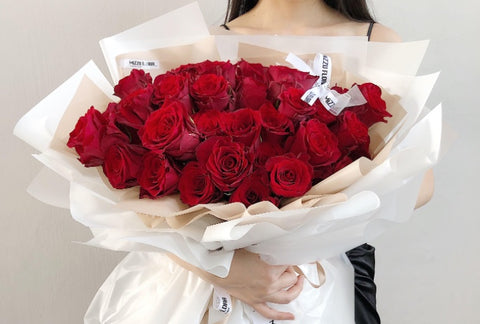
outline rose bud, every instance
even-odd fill
[[[142,166],[138,180],[140,187],[140,198],[148,197],[151,198],[156,198],[171,194],[177,190],[177,186],[179,179],[179,175],[176,169],[171,164],[167,158],[163,155],[151,151],[143,156]]]
[[[268,185],[268,174],[263,170],[259,170],[254,173],[248,177],[244,179],[240,185],[233,193],[230,197],[229,202],[241,202],[247,207],[258,202],[263,201],[269,201],[278,206],[279,200],[273,197],[270,187]]]
[[[312,186],[313,174],[313,169],[311,165],[301,159],[297,158],[292,155],[284,155],[270,158],[266,163],[266,169],[269,173],[269,181],[272,191],[277,195],[283,197],[296,197],[301,196],[307,192]]]
[[[337,161],[341,156],[341,152],[338,145],[338,141],[336,137],[325,124],[315,119],[313,119],[301,124],[296,134],[288,139],[286,143],[287,151],[291,152],[298,156],[300,154],[307,154],[310,158],[309,162],[313,167],[330,165]]]
[[[152,79],[149,73],[145,73],[143,70],[133,69],[129,76],[122,78],[114,88],[114,94],[121,99],[138,90],[143,88],[148,87],[148,85],[152,84]]]
[[[142,163],[142,158],[146,151],[143,147],[136,145],[120,144],[110,146],[106,152],[103,166],[103,170],[111,185],[117,189],[121,189],[135,186],[138,184],[137,179],[140,167]]]
[[[334,129],[338,139],[339,145],[345,153],[350,154],[351,159],[356,159],[362,156],[369,157],[369,150],[370,138],[367,126],[358,119],[356,114],[350,111],[345,111],[339,118],[338,123]]]
[[[319,108],[318,104],[310,106],[310,105],[301,99],[306,90],[295,88],[289,88],[282,92],[279,97],[280,99],[280,104],[278,108],[278,111],[283,114],[290,118],[295,122],[299,122],[303,121],[312,116],[316,113]]]
[[[154,111],[150,103],[151,95],[153,90],[151,86],[147,86],[149,87],[139,89],[131,93],[124,97],[118,104],[117,110],[118,112],[117,121],[120,123],[133,128],[138,129],[143,126],[146,120],[150,115]]]
[[[260,107],[260,112],[262,120],[262,125],[263,127],[261,137],[262,137],[262,141],[267,142],[276,143],[282,145],[287,136],[293,134],[294,130],[295,131],[293,123],[287,116],[277,111],[274,107],[270,102],[266,102],[265,104]]]
[[[235,64],[238,82],[243,79],[247,78],[251,78],[265,84],[268,84],[267,79],[268,81],[267,74],[268,68],[258,63],[250,63],[242,59]]]
[[[194,126],[185,111],[185,107],[180,102],[175,101],[165,103],[161,108],[153,112],[139,131],[139,135],[142,142],[145,147],[153,151],[167,154],[179,160],[184,161],[193,157],[196,148],[199,143],[199,137],[194,130]]]
[[[333,164],[326,166],[314,167],[314,177],[315,183],[319,183],[318,182],[327,178],[331,175],[347,166],[351,163],[353,162],[351,158],[347,156],[343,156],[343,157]]]
[[[185,74],[189,75],[191,80],[195,81],[199,76],[207,74],[214,74],[219,76],[223,76],[228,83],[234,88],[235,86],[235,73],[236,69],[234,65],[229,62],[219,61],[211,61],[207,60],[199,63],[182,65],[171,72],[178,74]]]
[[[180,192],[180,198],[182,202],[190,206],[193,206],[199,204],[203,204],[220,201],[222,193],[216,188],[211,179],[210,176],[203,166],[202,166],[197,162],[189,162],[182,170],[178,185],[178,188]]]
[[[264,104],[267,100],[267,86],[264,82],[258,81],[250,77],[246,77],[240,80],[236,93],[237,97],[236,104],[237,108],[248,107],[257,111],[262,104]]]
[[[160,108],[166,100],[173,101],[173,100],[182,102],[182,103],[186,108],[187,112],[191,112],[193,108],[189,94],[188,79],[184,75],[170,73],[166,74],[162,74],[156,77],[153,84],[153,91],[151,100],[152,104]]]
[[[231,89],[228,83],[223,76],[219,76],[214,74],[203,74],[192,84],[190,92],[198,109],[201,111],[212,109],[219,111],[225,110],[231,102],[231,98],[229,92]]]
[[[84,116],[80,117],[75,126],[74,130],[70,134],[67,146],[75,149],[79,157],[80,162],[87,167],[98,166],[103,164],[104,154],[105,154],[102,145],[102,139],[105,132],[106,124],[106,120],[99,111],[98,111],[92,106]]]
[[[256,147],[260,137],[261,125],[261,118],[259,112],[248,108],[244,108],[231,112],[224,112],[221,117],[221,126],[224,133],[228,136],[232,137],[234,142],[242,143],[248,148],[254,148]]]
[[[243,179],[251,173],[252,167],[247,153],[243,144],[234,142],[228,137],[213,137],[202,143],[198,148],[196,153],[198,161],[204,166],[210,175],[213,182],[222,192],[230,192],[237,188]]]
[[[325,108],[322,103],[318,100],[316,100],[314,104],[318,107],[318,108],[312,118],[316,119],[327,125],[329,125],[335,122],[337,118],[337,117]]]
[[[265,166],[266,161],[270,158],[274,156],[281,155],[283,155],[285,152],[284,148],[277,143],[275,142],[266,141],[262,141],[259,145],[255,153],[254,164],[255,168],[264,168]]]
[[[269,85],[269,98],[276,101],[282,92],[289,88],[299,88],[303,90],[303,92],[311,88],[318,78],[318,77],[309,74],[309,73],[301,71],[284,66],[273,65],[268,68],[268,75],[270,80]]]
[[[356,113],[359,120],[365,124],[368,128],[375,123],[380,122],[386,122],[386,117],[393,117],[387,110],[385,101],[381,97],[382,92],[381,88],[376,85],[372,83],[366,83],[364,84],[358,85],[358,87],[367,101],[364,105],[347,108],[348,110]]]
[[[193,120],[198,131],[204,138],[215,136],[219,136],[223,135],[223,131],[221,128],[221,119],[222,113],[216,110],[206,110],[208,111],[196,113],[192,116]]]

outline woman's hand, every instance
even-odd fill
[[[225,278],[220,278],[212,275],[210,282],[221,287],[227,291],[233,296],[252,306],[255,310],[268,319],[283,320],[294,320],[294,315],[290,313],[282,312],[276,310],[268,306],[267,302],[279,304],[288,304],[298,296],[302,290],[303,286],[303,276],[297,276],[292,266],[273,266],[266,263],[260,259],[259,255],[241,249],[236,251],[231,265],[229,275]]]
[[[292,266],[276,266],[270,265],[261,260],[259,255],[247,251],[243,249],[235,250],[235,252],[227,278],[221,278],[195,267],[183,261],[174,255],[169,255],[173,260],[185,268],[195,273],[205,280],[224,289],[231,295],[251,306],[259,313],[266,318],[276,320],[294,320],[294,315],[290,313],[278,311],[268,306],[266,303],[287,304],[294,300],[299,295],[303,288],[303,284],[304,280],[303,276],[297,276]]]

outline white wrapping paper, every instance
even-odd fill
[[[260,321],[251,307],[233,299],[233,311],[226,317],[211,308],[211,298],[213,287],[192,273],[182,268],[166,256],[158,253],[131,252],[113,271],[98,291],[85,316],[85,324],[108,324],[131,323],[153,324],[166,323],[172,324],[195,323],[223,323],[227,324],[248,323],[256,319],[255,323],[268,323],[268,320]],[[352,269],[347,258],[340,256],[321,262],[326,274],[326,281],[318,290],[306,282],[300,298],[287,305],[271,305],[278,309],[296,312],[296,321],[274,321],[279,324],[286,323],[296,324],[311,323],[318,323],[318,319],[322,318],[322,323],[335,324],[354,323],[353,310],[353,282]],[[316,275],[316,266],[306,265],[301,267],[306,276],[312,278]]]
[[[342,176],[345,170],[317,185],[310,192],[281,209],[264,202],[246,208],[241,204],[210,204],[187,208],[175,195],[156,200],[138,199],[138,189],[114,190],[98,168],[83,168],[65,142],[76,120],[93,104],[100,109],[112,100],[112,88],[93,63],[89,63],[24,116],[15,127],[14,133],[38,150],[37,159],[55,173],[43,170],[28,190],[41,200],[56,206],[70,209],[73,218],[90,228],[94,237],[87,244],[115,250],[133,251],[115,269],[96,295],[85,317],[85,323],[251,323],[256,316],[249,307],[235,300],[233,311],[228,317],[210,310],[212,287],[165,256],[162,252],[172,253],[190,264],[222,277],[227,276],[234,249],[245,248],[259,254],[270,264],[299,264],[313,281],[318,274],[310,263],[319,260],[326,273],[326,283],[318,289],[306,284],[299,298],[288,305],[275,305],[277,309],[294,312],[297,317],[296,323],[353,323],[353,276],[351,267],[342,252],[375,238],[397,222],[407,221],[413,211],[423,174],[438,161],[442,134],[441,106],[427,113],[424,106],[438,75],[415,76],[428,42],[390,44],[368,43],[365,37],[286,37],[230,35],[211,36],[195,3],[122,33],[105,39],[101,43],[114,82],[128,72],[118,58],[159,60],[158,69],[149,72],[155,75],[174,62],[162,62],[159,53],[172,47],[190,48],[205,48],[215,44],[216,58],[236,60],[239,56],[261,62],[268,61],[277,62],[282,53],[293,51],[299,55],[321,52],[332,53],[346,70],[357,78],[368,80],[380,85],[389,94],[391,105],[401,107],[405,112],[387,132],[384,125],[375,126],[371,133],[380,139],[380,145],[372,150],[377,156],[373,161],[361,159],[347,170],[355,170],[355,175]],[[60,182],[66,180],[59,188],[69,188],[69,196],[57,191],[45,192],[43,183],[50,181]],[[336,71],[344,82],[350,82],[351,75]],[[210,48],[194,57],[199,60],[213,52]],[[163,30],[176,30],[175,39]]]

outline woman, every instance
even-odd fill
[[[233,33],[246,34],[316,35],[323,36],[368,36],[370,41],[391,42],[401,41],[399,36],[392,30],[374,21],[370,14],[365,0],[229,0],[227,14],[223,28]],[[198,269],[194,268],[175,258],[180,263],[214,285],[222,287],[232,295],[250,305],[265,317],[276,320],[292,320],[295,316],[290,313],[280,312],[268,306],[267,303],[287,304],[299,295],[303,286],[303,277],[296,274],[291,266],[271,266],[260,260],[259,256],[244,250],[237,250],[233,259],[229,275],[225,278],[219,278]],[[355,269],[356,302],[355,309],[356,323],[365,323],[369,324],[380,323],[380,319],[376,310],[374,275],[374,248],[365,244],[347,253]],[[427,172],[421,194],[417,203],[418,208],[431,198],[433,185],[432,172]]]

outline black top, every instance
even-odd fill
[[[370,41],[371,35],[375,22],[371,21],[373,22],[370,22],[369,27],[367,33],[368,41]]]
[[[369,23],[369,27],[367,33],[368,41],[370,41],[371,35],[375,21],[374,23],[373,21]],[[222,24],[221,27],[223,27],[227,30],[231,30],[230,29],[227,24]]]

